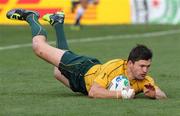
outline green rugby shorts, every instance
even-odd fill
[[[59,69],[64,76],[68,79],[70,84],[70,88],[75,92],[80,92],[86,95],[88,94],[87,90],[86,89],[84,78],[84,76],[91,67],[97,64],[101,64],[99,60],[98,59],[85,56],[81,56],[74,53],[70,51],[66,51],[62,57],[61,61],[60,61],[58,69]]]

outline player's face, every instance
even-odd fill
[[[140,80],[144,79],[148,72],[151,64],[151,59],[147,60],[140,60],[135,62],[131,64],[131,68],[132,74],[135,79],[139,79]]]

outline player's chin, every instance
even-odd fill
[[[143,80],[144,79],[146,75],[142,74],[142,75],[135,77],[139,80]]]

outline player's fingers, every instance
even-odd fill
[[[144,88],[151,90],[155,90],[155,87],[153,85],[149,84],[143,86],[146,87]]]

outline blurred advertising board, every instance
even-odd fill
[[[63,10],[65,12],[66,16],[65,23],[68,24],[72,24],[74,21],[75,14],[73,13],[71,13],[71,0],[0,0],[0,24],[26,24],[25,22],[15,21],[8,20],[6,17],[6,12],[11,9],[14,8],[21,8],[25,9],[38,11],[40,14],[40,22],[43,24],[47,24],[46,22],[41,19],[44,14],[49,13],[54,13],[54,12]],[[131,23],[130,4],[129,0],[100,0],[99,4],[97,5],[89,5],[89,6],[84,15],[82,21],[83,24],[127,24]]]
[[[131,0],[132,23],[144,23],[161,24],[175,24],[180,23],[180,0]]]

